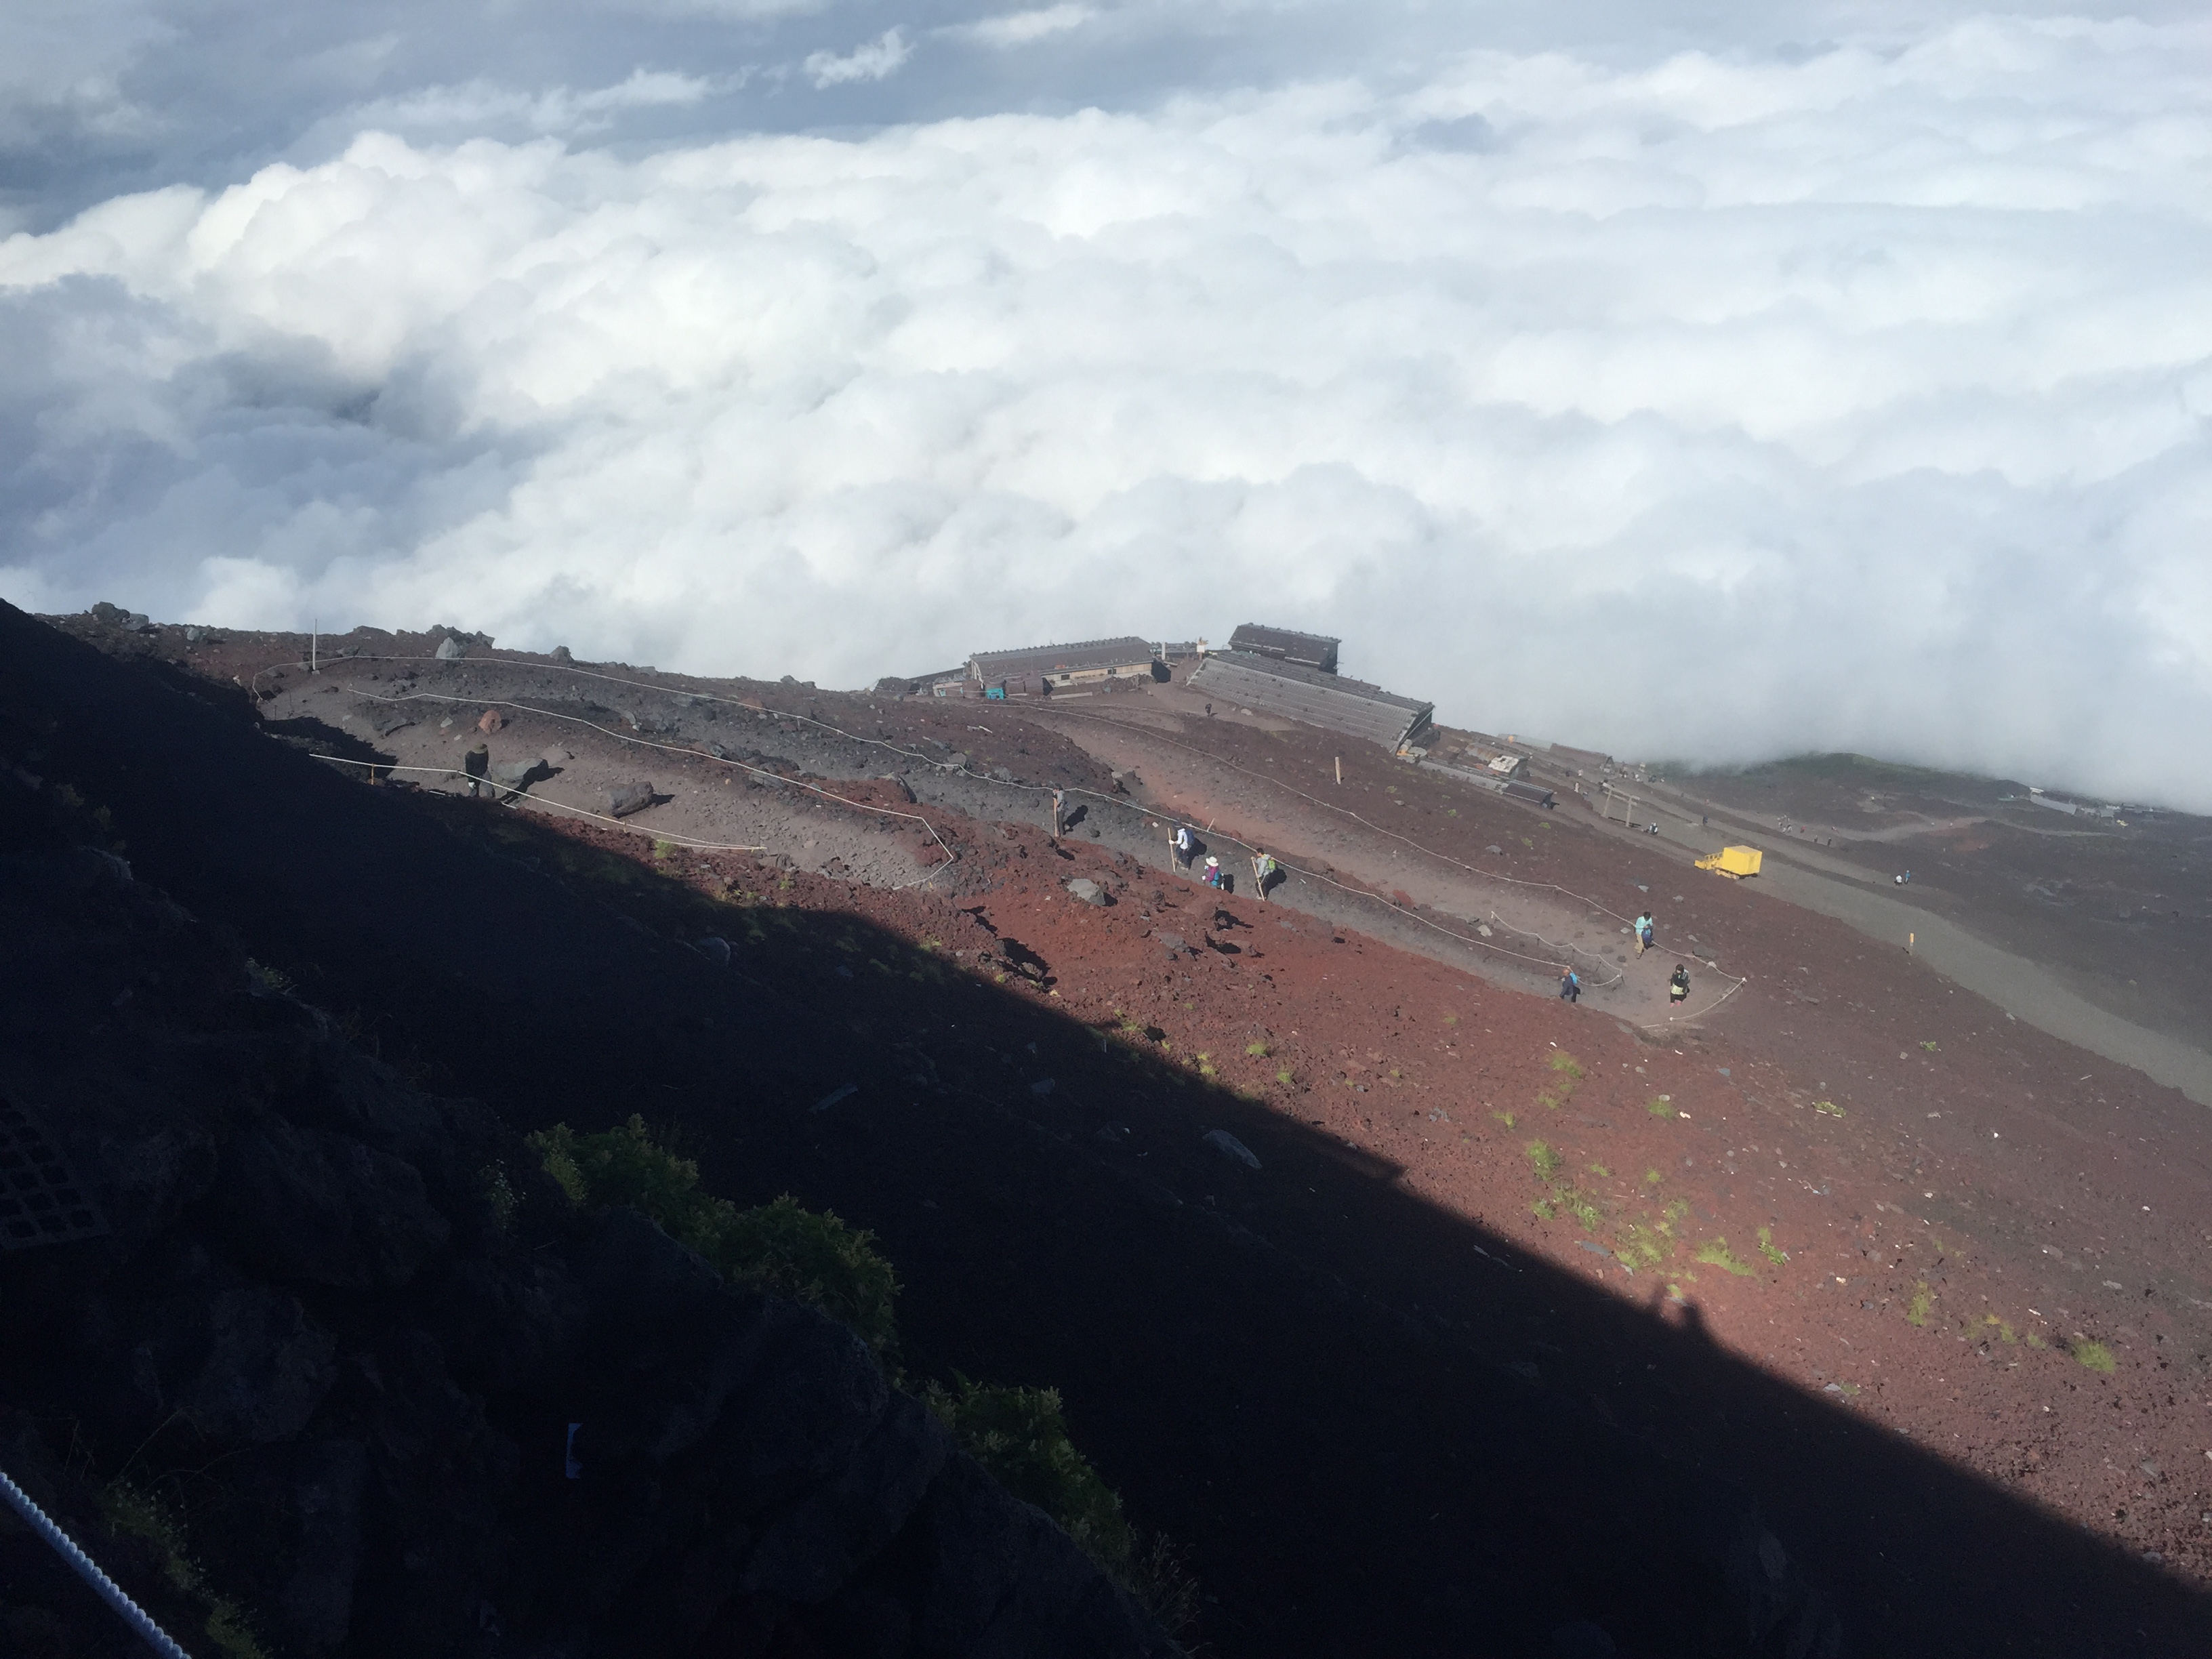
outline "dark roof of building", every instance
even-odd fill
[[[1014,675],[1075,672],[1148,664],[1153,659],[1152,646],[1148,641],[1131,636],[977,653],[971,658],[969,667],[979,678],[992,679]]]
[[[1229,650],[1249,653],[1334,672],[1341,640],[1260,624],[1246,623],[1238,626],[1230,640]]]
[[[1189,678],[1190,687],[1245,706],[1379,743],[1394,750],[1431,722],[1433,704],[1391,693],[1377,686],[1294,664],[1237,651],[1210,654]]]

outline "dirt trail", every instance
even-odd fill
[[[1908,888],[1886,886],[1869,872],[1787,838],[1753,831],[1749,838],[1765,852],[1759,890],[1844,921],[1875,942],[1913,952],[1936,971],[1996,1005],[2007,1014],[2103,1058],[2136,1068],[2203,1105],[2212,1105],[2212,1052],[2127,1020],[2069,987],[2049,969],[1978,937],[1966,927],[1903,897]],[[1679,814],[1659,817],[1660,837],[1702,857],[1747,836],[1691,823]]]

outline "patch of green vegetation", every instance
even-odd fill
[[[1275,1081],[1285,1086],[1291,1086],[1295,1081],[1294,1073],[1291,1067],[1286,1066],[1278,1070]]]
[[[2116,1358],[2109,1347],[2100,1341],[2092,1339],[2083,1339],[2074,1342],[2070,1350],[2073,1358],[2088,1370],[2102,1375],[2112,1375],[2116,1370]]]
[[[1555,1211],[1552,1204],[1547,1200],[1539,1200],[1533,1202],[1530,1207],[1533,1213],[1541,1219],[1547,1221],[1555,1218]]]
[[[1516,1115],[1510,1111],[1492,1112],[1493,1119],[1510,1129],[1516,1127]]]
[[[1647,1110],[1650,1115],[1663,1118],[1672,1118],[1677,1115],[1668,1097],[1662,1095],[1655,1097],[1648,1103]]]
[[[2048,1346],[2039,1334],[2033,1332],[2028,1332],[2024,1338],[2026,1344],[2032,1349],[2040,1351],[2045,1350]]]
[[[2009,1345],[2016,1343],[2018,1339],[2014,1328],[2006,1322],[1995,1314],[1985,1314],[1984,1317],[1983,1325],[1996,1329],[2002,1342]]]
[[[246,974],[252,988],[258,994],[268,996],[281,996],[289,994],[293,990],[295,982],[289,975],[276,969],[264,965],[249,957],[245,964]]]
[[[652,842],[651,856],[655,861],[665,861],[674,854],[678,849],[675,843],[657,838]]]
[[[1650,1168],[1645,1171],[1643,1178],[1646,1185],[1656,1186],[1661,1183],[1663,1178],[1661,1171],[1656,1168]]]
[[[1732,1254],[1724,1238],[1716,1238],[1699,1248],[1695,1254],[1695,1260],[1705,1264],[1718,1267],[1733,1275],[1741,1277],[1754,1277],[1757,1270]]]
[[[1521,838],[1522,843],[1525,848],[1533,849],[1534,844],[1533,839],[1525,836]]]
[[[1445,808],[1446,816],[1455,818],[1458,815],[1456,810],[1457,809]]]
[[[1536,1097],[1537,1103],[1547,1109],[1556,1109],[1562,1103],[1560,1098],[1554,1097],[1549,1091],[1540,1091]]]
[[[1524,1149],[1538,1179],[1548,1181],[1561,1166],[1564,1161],[1558,1153],[1545,1142],[1540,1139],[1529,1142]]]
[[[1814,1103],[1814,1109],[1817,1113],[1841,1119],[1846,1115],[1844,1109],[1836,1105],[1832,1101],[1824,1100]]]
[[[1210,1054],[1200,1052],[1195,1057],[1195,1064],[1199,1073],[1202,1076],[1210,1078],[1216,1075],[1216,1070],[1211,1062]]]
[[[1196,1584],[1166,1539],[1147,1535],[1127,1522],[1121,1498],[1074,1445],[1066,1426],[1062,1399],[1056,1389],[985,1385],[956,1375],[956,1387],[928,1384],[924,1401],[951,1431],[957,1444],[1013,1495],[1049,1515],[1102,1568],[1172,1632],[1188,1626],[1195,1610]]]
[[[1584,1075],[1584,1070],[1579,1062],[1570,1054],[1563,1050],[1555,1052],[1549,1056],[1548,1064],[1551,1070],[1557,1073],[1563,1073],[1579,1081]]]
[[[1611,1174],[1610,1170],[1603,1164],[1594,1163],[1588,1166],[1589,1172],[1601,1178],[1609,1178]]]
[[[184,1522],[177,1511],[150,1491],[120,1479],[107,1484],[99,1494],[104,1518],[115,1532],[144,1540],[153,1547],[164,1578],[177,1590],[206,1607],[205,1632],[216,1650],[228,1659],[267,1659],[246,1615],[234,1601],[215,1594],[207,1584],[203,1571],[189,1553]]]
[[[1447,1013],[1443,1018],[1443,1023],[1448,1027],[1455,1026],[1458,1023],[1458,1017],[1452,1013]]]
[[[1757,1230],[1760,1252],[1772,1263],[1778,1266],[1786,1263],[1790,1259],[1788,1254],[1773,1244],[1771,1228],[1763,1226]]]
[[[787,1194],[769,1205],[745,1211],[702,1189],[696,1164],[661,1146],[635,1115],[624,1126],[602,1133],[579,1135],[562,1123],[528,1138],[548,1172],[575,1203],[594,1208],[619,1204],[636,1208],[735,1282],[792,1297],[845,1322],[881,1355],[895,1347],[894,1304],[899,1286],[891,1267],[874,1248],[872,1234],[849,1227],[832,1212],[808,1211]]]
[[[1629,1223],[1620,1230],[1616,1254],[1626,1263],[1656,1267],[1664,1261],[1668,1252],[1662,1249],[1653,1231],[1639,1224]]]
[[[1668,1297],[1678,1302],[1683,1300],[1682,1291],[1680,1284],[1669,1282],[1666,1287]]]
[[[1272,1050],[1266,1042],[1255,1042],[1248,1045],[1245,1050],[1248,1056],[1257,1058],[1266,1058],[1270,1056]]]
[[[1905,1316],[1908,1322],[1917,1327],[1924,1327],[1935,1300],[1927,1285],[1923,1281],[1917,1286],[1907,1306]]]
[[[1938,1051],[1938,1044],[1932,1041],[1923,1041],[1919,1045],[1924,1051],[1931,1053]]]

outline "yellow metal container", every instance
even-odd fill
[[[1716,854],[1697,860],[1695,867],[1714,871],[1733,879],[1760,873],[1763,855],[1759,849],[1745,846],[1730,846]]]

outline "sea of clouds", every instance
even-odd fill
[[[1437,700],[1440,719],[1650,756],[1720,762],[1839,747],[2212,810],[2212,24],[2193,18],[1807,13],[1667,29],[1572,9],[1473,18],[1266,5],[914,13],[773,3],[553,8],[520,45],[465,7],[434,51],[434,13],[398,5],[273,46],[274,9],[205,7],[189,21],[118,3],[20,14],[1,29],[0,143],[13,234],[0,241],[0,598],[50,612],[106,598],[159,617],[241,627],[461,624],[519,647],[851,686],[1045,638],[1212,636],[1255,619],[1343,635],[1346,671]]]

